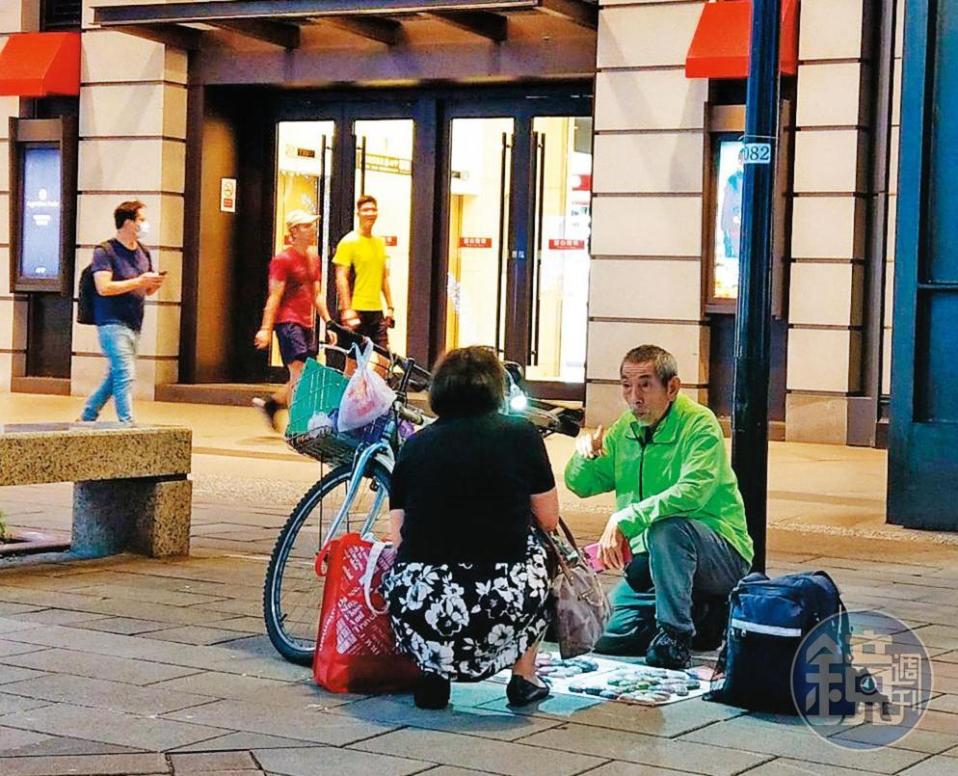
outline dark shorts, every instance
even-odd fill
[[[388,337],[384,314],[380,311],[357,311],[360,321],[359,326],[355,329],[356,333],[369,338],[377,345],[388,350]]]
[[[284,322],[275,325],[274,330],[278,341],[281,357],[284,365],[288,366],[291,362],[298,361],[304,362],[310,357],[315,357],[318,351],[313,330],[296,323]]]

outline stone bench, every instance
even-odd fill
[[[128,551],[155,557],[188,555],[191,517],[191,483],[187,478],[191,465],[191,429],[183,427],[131,426],[109,423],[0,424],[0,486],[74,482],[72,533],[72,552],[83,557],[97,557]]]

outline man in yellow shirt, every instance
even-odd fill
[[[394,311],[390,283],[388,258],[382,238],[373,236],[372,229],[378,217],[378,205],[376,199],[369,195],[362,195],[357,201],[358,228],[345,235],[338,244],[333,261],[336,268],[336,284],[341,321],[343,325],[370,339],[376,344],[388,349],[387,329],[394,326]],[[350,268],[354,274],[352,289],[350,285]],[[384,299],[387,307],[384,315],[382,304]]]

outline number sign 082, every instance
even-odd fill
[[[756,142],[748,142],[744,144],[744,158],[743,160],[745,164],[762,164],[766,165],[771,163],[772,155],[772,147],[770,143],[764,142],[760,143]]]

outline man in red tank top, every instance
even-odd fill
[[[280,408],[287,406],[292,392],[302,372],[306,359],[317,354],[314,310],[326,324],[330,321],[330,316],[321,292],[321,269],[320,258],[314,247],[317,241],[317,216],[302,210],[295,210],[287,215],[286,224],[291,239],[288,247],[272,258],[269,267],[269,293],[264,310],[261,327],[254,337],[254,346],[263,350],[270,346],[271,334],[275,333],[283,363],[289,369],[289,381],[268,399],[255,398],[252,402],[264,412],[272,426],[276,428],[275,415]]]

